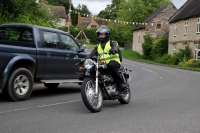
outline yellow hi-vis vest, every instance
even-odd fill
[[[101,56],[100,60],[103,60],[107,63],[105,64],[109,64],[110,61],[113,60],[119,63],[120,65],[121,63],[119,58],[119,54],[117,53],[115,54],[105,54]],[[108,41],[105,46],[104,51],[99,43],[97,46],[98,46],[97,50],[98,54],[101,54],[103,52],[107,52],[111,49],[110,42],[111,41]]]

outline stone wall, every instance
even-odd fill
[[[153,36],[151,37],[155,37],[155,38],[163,35],[167,32],[169,31],[169,21],[168,23],[169,18],[171,18],[177,10],[172,3],[170,4],[165,8],[156,16],[155,16],[151,22],[157,24],[158,20],[159,21],[162,23],[161,26],[163,28],[159,29],[156,29],[156,25],[154,26],[148,25],[146,29],[146,31],[151,32],[149,33]]]
[[[172,4],[167,5],[162,11],[149,21],[145,28],[140,30],[136,31],[133,32],[133,39],[132,50],[137,52],[141,54],[142,54],[142,43],[144,43],[144,41],[143,36],[147,34],[151,34],[152,37],[157,38],[164,35],[169,31],[169,21],[168,23],[169,18],[171,18],[177,10],[175,6],[171,3]],[[161,22],[161,29],[157,29],[157,28],[155,24],[157,24],[157,22]],[[154,25],[151,25],[151,23],[154,23]]]
[[[132,44],[125,44],[124,47],[124,49],[128,50],[132,50]]]
[[[189,46],[191,49],[194,57],[195,57],[195,53],[196,45],[200,44],[200,33],[197,33],[197,19],[200,18],[200,16],[198,17],[190,18],[186,20],[181,20],[177,22],[173,23],[170,24],[169,40],[168,51],[169,54],[173,55],[174,54],[173,51],[175,46],[176,48],[176,52],[180,51],[179,50],[179,49],[183,49],[184,45],[189,45]],[[188,33],[186,35],[184,31],[185,27],[185,21],[188,21],[188,30],[187,28]],[[178,34],[174,35],[174,27],[175,23],[177,27],[177,33]]]

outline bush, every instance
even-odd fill
[[[23,1],[21,0],[7,0],[5,1],[1,0],[0,5],[0,24],[9,23],[23,23],[39,25],[43,26],[52,27],[53,27],[53,20],[55,20],[56,19],[51,16],[49,16],[46,9],[40,7],[40,5],[34,0]]]
[[[174,56],[174,60],[175,60],[174,64],[177,65],[182,62],[189,61],[187,60],[191,59],[192,55],[192,51],[189,47],[188,45],[184,48],[186,49],[180,49],[179,52],[175,53]]]
[[[95,28],[91,28],[93,29],[80,29],[84,31],[86,36],[87,36],[88,39],[90,39],[90,43],[95,44],[99,44],[100,43],[98,39],[97,38],[96,31],[98,30]]]
[[[57,28],[66,32],[68,32],[68,30],[69,30],[71,35],[74,37],[76,37],[77,36],[79,31],[74,27],[76,26],[70,25],[69,29],[67,29],[69,28],[65,26],[63,27],[62,27]]]
[[[196,61],[193,57],[192,59],[190,59],[186,62],[186,66],[193,67],[200,67],[200,61]]]
[[[151,56],[153,60],[157,58],[158,57],[162,57],[163,55],[168,53],[168,37],[164,36],[161,37],[155,41],[153,43],[151,54]]]
[[[85,29],[87,28],[76,28],[72,25],[70,25],[70,34],[74,36],[75,38],[78,35],[81,30],[84,31],[84,32],[86,36],[90,41],[91,44],[98,44],[100,43],[98,39],[96,34],[97,28]],[[121,36],[124,35],[124,32],[120,31],[113,27],[109,27],[111,31],[111,33],[110,40],[114,40],[118,42],[119,46],[125,46],[123,45],[128,43],[127,42],[125,38],[126,37]],[[84,35],[80,35],[77,39],[79,41],[86,41]],[[68,27],[60,27],[59,29],[64,31],[67,32],[68,32]],[[131,36],[132,38],[132,35]]]
[[[157,57],[155,60],[155,62],[165,64],[173,65],[174,63],[174,59],[171,55],[167,54],[165,54],[161,57]]]
[[[144,43],[142,44],[143,56],[143,57],[148,59],[152,59],[151,56],[151,52],[154,39],[150,36],[152,35],[147,34],[149,35],[144,35]]]
[[[120,47],[121,45],[122,47],[126,44],[131,44],[132,42],[132,27],[131,27],[128,25],[123,25],[115,23],[109,23],[108,29],[109,27],[111,31],[111,34],[110,39],[113,40],[117,41]]]

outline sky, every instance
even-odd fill
[[[73,5],[76,9],[78,5],[78,4],[83,5],[83,4],[87,6],[90,12],[94,15],[98,15],[99,12],[105,9],[108,4],[112,4],[111,3],[112,0],[72,0]],[[173,3],[176,7],[178,9],[188,0],[172,0]]]

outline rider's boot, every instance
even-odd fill
[[[123,91],[127,89],[127,85],[125,83],[121,83],[120,85],[119,83],[119,87],[120,91]]]

